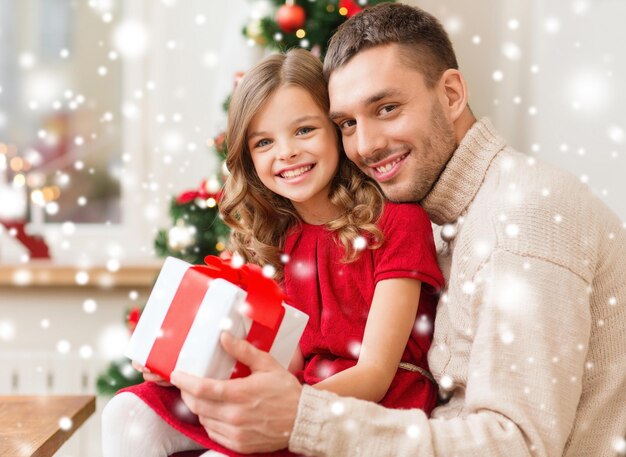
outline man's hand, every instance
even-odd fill
[[[237,339],[225,331],[221,337],[221,342],[226,352],[250,368],[252,373],[247,377],[229,380],[218,380],[203,378],[180,372],[172,373],[171,380],[181,391],[183,401],[199,418],[211,439],[224,446],[241,453],[268,452],[286,448],[295,420],[302,387],[296,378],[268,354],[255,348],[246,341]]]

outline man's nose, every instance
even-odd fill
[[[374,125],[361,123],[357,128],[356,133],[356,146],[358,155],[366,159],[375,155],[377,151],[385,148],[386,141],[384,135]]]

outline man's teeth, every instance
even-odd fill
[[[308,166],[299,167],[301,168],[286,171],[280,174],[281,177],[286,178],[291,178],[299,176],[308,171],[312,168],[312,165],[306,165]]]
[[[399,158],[383,166],[378,167],[374,168],[380,173],[382,173],[390,171],[393,167],[396,164],[401,161],[403,157],[399,157]]]

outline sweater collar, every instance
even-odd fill
[[[431,220],[438,225],[455,222],[471,203],[483,182],[488,168],[496,154],[505,147],[506,143],[498,134],[490,121],[485,117],[474,123],[464,137],[431,190],[420,202],[429,215]]]

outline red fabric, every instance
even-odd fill
[[[305,359],[305,370],[298,375],[301,381],[312,384],[355,364],[357,360],[352,351],[353,344],[361,342],[376,282],[391,278],[414,278],[423,282],[417,317],[425,316],[432,329],[424,335],[414,331],[409,340],[402,360],[428,369],[426,355],[431,342],[437,296],[443,285],[443,278],[436,261],[436,254],[430,222],[424,210],[417,205],[387,203],[379,224],[385,238],[384,244],[378,250],[364,250],[356,262],[342,264],[343,251],[335,236],[323,227],[304,224],[291,232],[286,241],[285,251],[291,258],[285,269],[285,289],[289,304],[307,313],[311,317],[300,343]],[[233,456],[240,455],[211,441],[197,419],[182,403],[179,390],[173,387],[165,388],[152,383],[143,383],[123,390],[137,395],[175,429],[208,448]],[[394,408],[420,408],[429,413],[436,404],[436,386],[420,374],[399,369],[381,405]],[[284,450],[268,454],[253,454],[257,456],[294,456],[289,451]]]
[[[0,225],[3,225],[7,231],[15,230],[15,235],[13,236],[25,246],[28,250],[31,259],[49,259],[50,255],[48,246],[43,238],[38,235],[30,235],[26,233],[26,224],[24,221],[0,220]]]
[[[376,250],[364,250],[355,262],[342,264],[343,248],[337,246],[337,238],[324,227],[305,224],[291,233],[286,240],[285,251],[291,258],[285,268],[285,290],[290,304],[308,314],[309,321],[300,342],[305,362],[305,370],[298,376],[305,384],[314,384],[357,363],[358,353],[354,351],[361,343],[376,283],[381,280],[393,278],[415,278],[423,282],[416,322],[426,321],[431,331],[424,333],[413,331],[401,360],[428,369],[427,354],[431,341],[438,293],[443,286],[443,277],[437,263],[431,224],[425,211],[419,205],[387,203],[379,224],[384,236],[384,244]],[[436,400],[436,386],[419,373],[399,369],[381,405],[393,408],[421,408],[428,414],[434,408]]]

